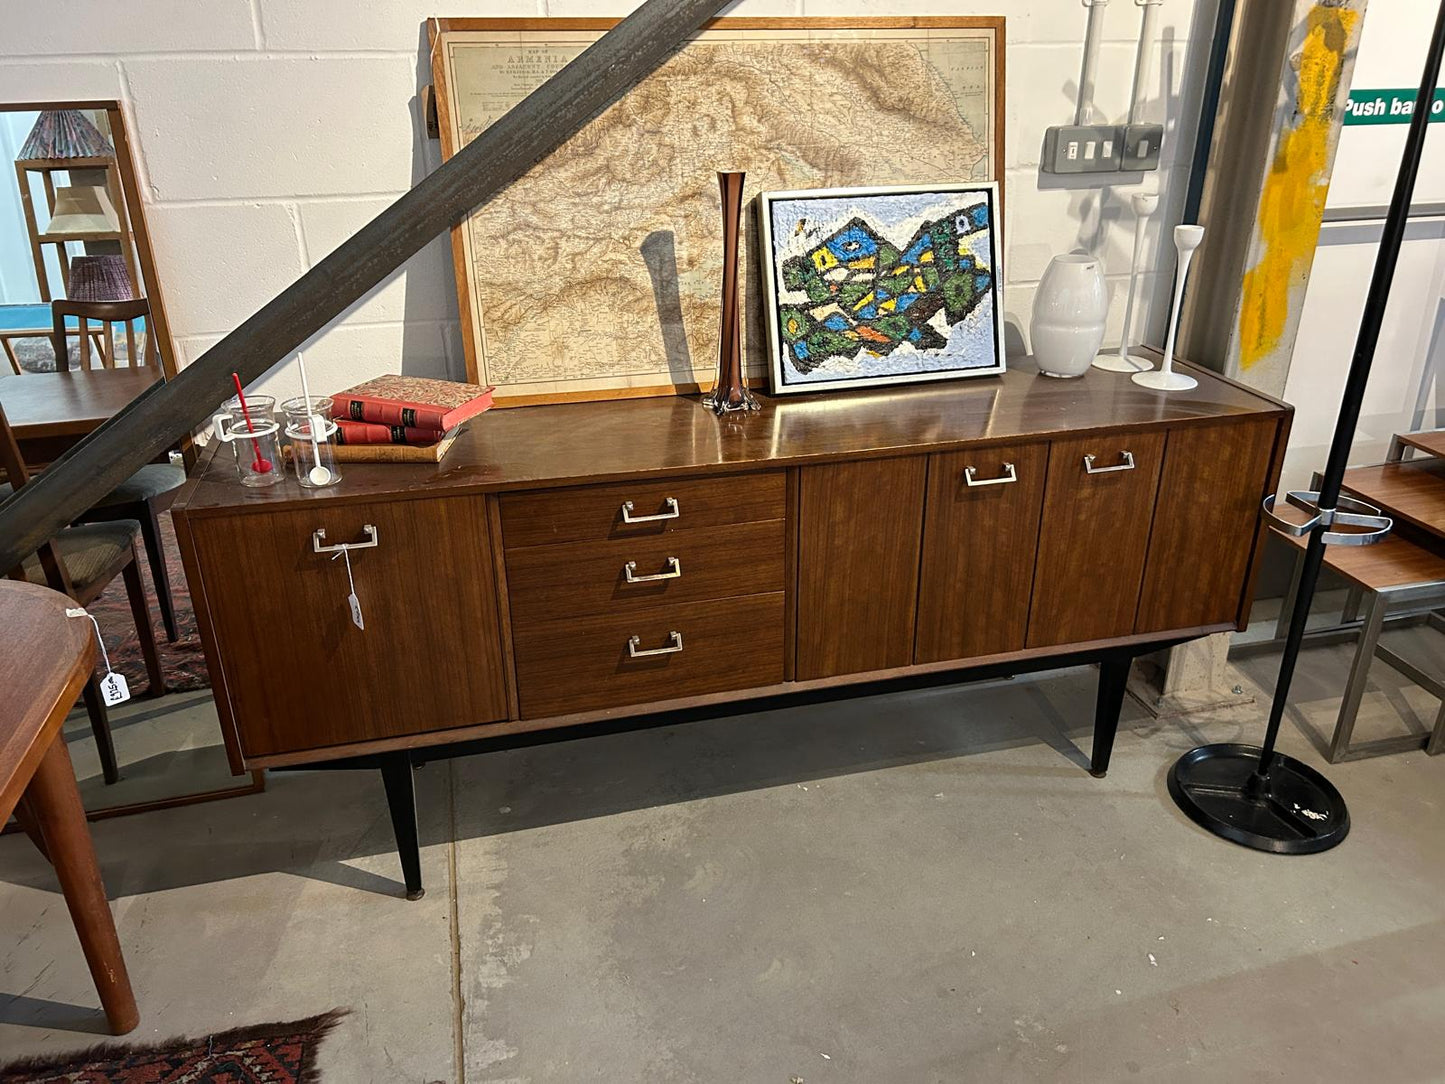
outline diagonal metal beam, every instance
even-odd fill
[[[214,407],[230,394],[229,379],[234,370],[248,383],[293,351],[444,230],[499,193],[670,56],[729,0],[648,0],[574,60],[172,380],[153,387],[59,458],[53,465],[0,506],[0,570],[12,568],[138,469],[206,420]]]

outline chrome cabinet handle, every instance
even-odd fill
[[[625,581],[630,584],[660,581],[678,578],[682,575],[680,560],[676,557],[668,557],[665,562],[666,571],[656,574],[636,575],[637,562],[629,561],[624,565],[623,572]]]
[[[653,649],[639,650],[640,637],[636,635],[631,636],[628,641],[627,646],[629,657],[634,658],[672,654],[681,652],[683,648],[682,634],[673,630],[669,634],[669,646]]]
[[[373,548],[379,546],[377,529],[374,525],[368,524],[363,527],[363,532],[367,537],[367,541],[323,545],[326,535],[325,528],[319,528],[313,531],[313,550],[317,553],[336,553],[346,550],[357,550],[367,548]]]
[[[1097,474],[1131,470],[1135,468],[1135,462],[1131,451],[1121,451],[1123,462],[1114,466],[1099,468],[1094,467],[1095,456],[1091,455],[1084,455],[1083,461],[1086,474]]]
[[[621,515],[623,522],[631,524],[658,521],[678,518],[680,514],[680,507],[676,498],[669,497],[664,500],[665,511],[657,514],[637,516],[633,515],[634,503],[629,500],[622,503],[621,508]]]
[[[976,480],[976,468],[972,466],[965,467],[964,474],[966,486],[973,487],[1013,483],[1019,481],[1014,464],[1005,462],[1002,466],[1005,473],[997,478]]]

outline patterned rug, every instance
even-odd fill
[[[160,516],[164,552],[167,559],[179,637],[175,643],[167,643],[148,563],[142,546],[137,545],[137,556],[146,588],[152,623],[168,693],[208,688],[210,682],[170,514]],[[123,675],[133,695],[143,695],[148,689],[149,683],[123,579],[118,576],[88,608],[99,621],[105,646],[113,668]],[[97,673],[103,673],[103,667],[97,657]]]
[[[320,1043],[345,1012],[337,1011],[290,1023],[258,1025],[195,1039],[179,1039],[155,1045],[131,1047],[109,1044],[58,1057],[22,1059],[0,1069],[0,1084],[311,1084],[320,1080],[315,1064]]]

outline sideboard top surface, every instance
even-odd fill
[[[291,478],[266,489],[248,489],[238,483],[230,454],[210,454],[176,502],[176,510],[202,515],[322,501],[348,501],[529,489],[637,478],[721,472],[926,452],[1074,433],[1126,431],[1132,428],[1199,423],[1288,411],[1287,406],[1199,367],[1185,366],[1200,382],[1195,390],[1165,394],[1134,385],[1127,375],[1094,370],[1080,380],[1040,378],[1031,361],[1023,358],[998,377],[785,399],[760,396],[761,411],[716,418],[689,395],[496,409],[470,422],[441,464],[342,463],[343,482],[326,490],[304,490]]]

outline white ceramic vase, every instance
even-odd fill
[[[1108,297],[1100,261],[1087,253],[1056,255],[1047,267],[1036,293],[1030,325],[1030,338],[1033,353],[1041,373],[1051,377],[1069,378],[1081,376],[1090,369],[1103,341],[1108,310]]]

